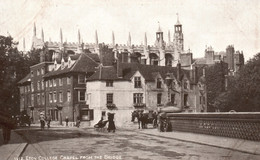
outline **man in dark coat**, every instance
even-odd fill
[[[108,132],[112,131],[115,132],[116,126],[115,128],[114,117],[114,113],[108,113],[108,124],[109,122],[108,126],[108,130],[107,128]]]
[[[4,144],[6,144],[10,141],[11,133],[11,129],[14,129],[15,127],[15,121],[11,118],[11,114],[7,112],[1,111],[0,114],[0,125],[2,129],[3,134]]]

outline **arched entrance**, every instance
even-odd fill
[[[173,58],[174,57],[170,54],[165,54],[165,66],[172,66]]]
[[[150,61],[150,65],[158,65],[159,63],[159,58],[156,53],[150,53],[149,55]]]

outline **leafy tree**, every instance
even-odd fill
[[[223,62],[221,62],[212,66],[208,66],[206,69],[206,74],[205,74],[207,90],[207,100],[208,104],[207,104],[209,113],[210,112],[213,112],[217,110],[219,110],[222,108],[216,108],[216,105],[214,105],[215,101],[217,96],[223,94],[225,91],[225,76],[227,73],[227,64]]]
[[[14,42],[12,37],[11,36],[5,37],[7,36],[0,36],[0,89],[1,87],[0,94],[0,108],[4,110],[8,110],[15,114],[19,113],[19,92],[17,84],[17,82],[26,76],[30,71],[30,66],[39,63],[39,52],[42,50],[33,50],[29,52],[29,53],[25,55],[21,52],[18,51],[16,47],[18,43]]]
[[[223,111],[236,110],[234,111],[243,112],[249,112],[260,111],[260,53],[259,53],[253,57],[255,58],[250,59],[239,71],[237,75],[234,77],[230,77],[229,80],[229,85],[228,90],[225,94],[225,96],[222,95],[218,96],[215,105],[219,107],[221,106],[224,107]]]
[[[19,100],[18,89],[16,85],[16,84],[20,78],[24,77],[24,75],[27,69],[24,65],[24,57],[18,51],[16,47],[17,43],[13,42],[13,38],[9,36],[8,37],[2,36],[0,34],[0,86],[1,90],[0,91],[0,107],[4,110],[8,110],[12,112],[19,112],[19,103],[18,105]]]

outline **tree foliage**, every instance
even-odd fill
[[[222,95],[218,96],[215,105],[219,107],[221,106],[225,108],[223,111],[234,110],[240,112],[249,112],[260,111],[260,53],[258,53],[243,66],[235,77],[231,77],[230,76],[228,86],[229,84],[228,90],[225,94],[225,96]]]
[[[225,91],[225,76],[227,73],[227,64],[223,62],[221,62],[211,66],[207,67],[206,70],[205,78],[206,78],[207,93],[208,111],[211,112],[218,110],[219,110],[214,104],[215,101],[217,96],[223,94]]]
[[[35,58],[32,58],[32,56],[25,55],[21,52],[18,51],[16,47],[18,43],[14,42],[12,37],[11,36],[5,37],[7,36],[0,36],[0,89],[0,108],[3,110],[8,110],[15,114],[19,112],[19,92],[17,84],[17,82],[23,78],[28,74],[30,70],[30,66],[34,64],[39,62],[39,59]],[[31,53],[34,54],[36,58],[37,53]]]

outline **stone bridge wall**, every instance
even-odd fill
[[[245,139],[249,140],[260,141],[260,112],[249,113],[247,112],[242,112],[238,113],[167,113],[167,120],[171,125],[172,131],[178,131],[198,133],[211,135]]]

